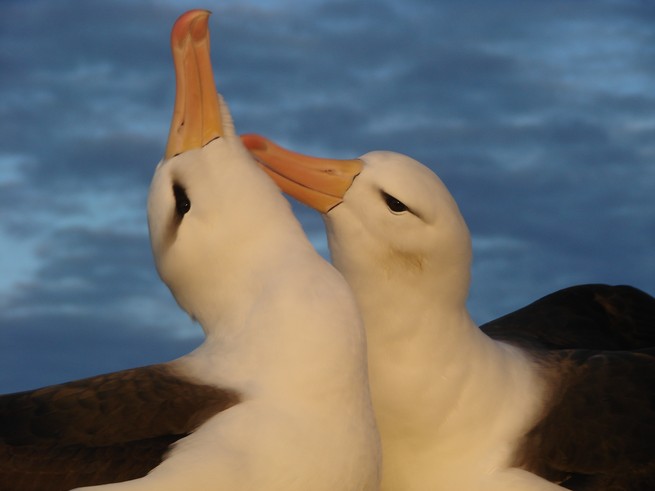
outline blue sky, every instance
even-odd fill
[[[0,4],[0,338],[0,392],[17,391],[104,372],[168,360],[188,352],[201,341],[201,331],[180,310],[156,274],[149,249],[145,205],[149,180],[164,150],[174,97],[174,76],[168,41],[172,22],[187,8],[211,9],[212,55],[218,86],[229,102],[239,132],[259,132],[295,150],[331,157],[354,157],[375,149],[399,150],[431,166],[450,187],[472,231],[475,254],[470,309],[480,323],[522,306],[551,291],[574,284],[592,282],[633,285],[655,293],[655,3],[634,0],[520,0],[476,1],[392,0],[364,1],[314,0],[183,2],[71,0],[3,0]],[[295,209],[318,250],[326,254],[322,223],[315,213],[299,205]]]

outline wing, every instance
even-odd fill
[[[629,286],[613,286],[594,284],[576,286],[561,290],[544,297],[525,307],[481,326],[481,329],[493,339],[510,342],[527,348],[546,349],[579,349],[624,350],[640,349],[655,346],[655,298],[640,290]]]
[[[180,377],[169,366],[162,364],[122,371],[31,391],[0,396],[0,491],[55,491],[90,485],[121,481],[141,477],[161,462],[171,444],[190,433],[211,416],[238,403],[238,395],[234,392],[191,382]]]
[[[518,466],[522,467],[570,489],[599,491],[612,490],[618,491],[655,489],[655,348],[630,352],[602,352],[590,350],[567,350],[548,353],[542,361],[547,379],[557,380],[542,419],[527,435],[519,452]]]

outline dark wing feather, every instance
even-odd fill
[[[590,350],[549,351],[541,361],[547,379],[555,381],[543,419],[528,433],[517,455],[521,456],[517,465],[573,490],[584,491],[642,491],[655,489],[655,348],[630,352],[602,352]]]
[[[655,490],[655,298],[633,287],[590,284],[571,287],[546,296],[523,308],[483,325],[481,329],[493,339],[517,345],[531,352],[541,365],[545,379],[549,382],[553,392],[544,399],[548,402],[543,417],[525,437],[517,452],[517,465],[574,491],[638,491]]]
[[[493,339],[510,342],[527,348],[544,349],[576,349],[629,350],[646,348],[655,346],[655,298],[640,290],[629,286],[614,286],[595,284],[589,284],[567,288],[548,295],[523,308],[481,326],[482,330]]]
[[[121,481],[141,477],[161,462],[170,445],[191,432],[211,416],[238,403],[240,397],[234,392],[191,382],[180,377],[168,365],[154,365],[104,375],[30,391],[0,396],[0,491],[55,491],[90,485]]]

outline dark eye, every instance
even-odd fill
[[[176,211],[180,219],[189,211],[191,207],[191,203],[183,187],[177,183],[173,185],[173,191],[176,203]]]
[[[389,209],[394,212],[399,213],[403,212],[408,211],[408,207],[403,203],[399,200],[392,196],[382,191],[382,195]]]

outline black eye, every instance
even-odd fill
[[[176,211],[180,219],[189,211],[191,207],[191,203],[183,187],[176,183],[173,186],[173,191],[176,203]]]
[[[382,195],[389,209],[394,212],[399,213],[403,212],[408,211],[408,207],[403,203],[399,200],[392,196],[382,191]]]

